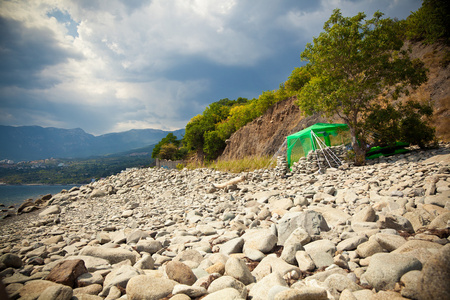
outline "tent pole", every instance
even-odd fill
[[[332,167],[330,162],[329,161],[323,148],[322,147],[321,142],[322,142],[317,135],[313,132],[312,133],[318,144],[324,156],[324,157],[328,164],[330,168]]]
[[[336,164],[341,165],[342,165],[342,161],[339,158],[332,150],[327,147],[324,149],[329,151],[330,158],[331,157]],[[319,138],[319,143],[320,141],[323,145],[323,143]]]

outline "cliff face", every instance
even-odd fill
[[[294,97],[277,103],[272,107],[262,116],[256,119],[237,131],[231,136],[225,149],[220,159],[233,159],[257,155],[271,155],[275,154],[285,140],[286,136],[319,122],[331,122],[319,116],[313,116],[305,117],[295,104],[296,98]],[[408,97],[415,100],[422,101],[430,101],[434,108],[434,112],[432,120],[432,125],[436,127],[436,134],[440,141],[450,142],[450,64],[445,65],[445,60],[449,60],[449,47],[440,44],[426,46],[419,43],[415,44],[406,44],[405,47],[411,47],[412,52],[409,56],[413,59],[418,58],[422,60],[428,70],[428,81],[411,93]],[[340,122],[338,119],[333,122]],[[403,96],[403,100],[408,99]]]
[[[440,141],[450,142],[450,47],[441,44],[427,45],[423,45],[419,43],[414,44],[407,44],[404,46],[410,46],[412,51],[410,55],[412,59],[418,58],[422,60],[428,70],[428,81],[411,93],[410,98],[420,101],[430,101],[434,108],[432,124],[436,129],[436,134]]]
[[[235,159],[248,156],[261,155],[272,155],[276,153],[285,140],[286,136],[319,122],[326,122],[326,119],[319,116],[311,116],[307,117],[303,116],[297,105],[295,105],[296,98],[293,97],[277,103],[267,110],[264,115],[256,119],[240,129],[231,136],[227,145],[220,159]]]

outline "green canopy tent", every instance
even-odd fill
[[[322,149],[322,145],[327,147],[339,145],[347,143],[349,140],[349,129],[347,124],[337,124],[317,123],[287,137],[287,159],[290,168],[293,163],[297,161],[302,157],[306,157],[310,151],[313,151],[317,149]]]

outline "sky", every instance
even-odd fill
[[[403,19],[422,5],[420,0],[142,0],[0,0],[0,125],[24,126],[29,125],[64,128],[81,128],[94,135],[146,128],[173,130],[183,128],[192,117],[201,113],[211,103],[221,99],[256,98],[264,91],[277,89],[288,77],[294,68],[306,64],[300,60],[300,54],[308,43],[323,30],[323,24],[331,16],[333,9],[339,8],[344,16],[352,16],[364,11],[369,19],[377,9],[387,17]]]

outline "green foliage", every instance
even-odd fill
[[[431,44],[442,39],[445,43],[449,44],[450,30],[449,32],[450,9],[450,2],[445,0],[423,0],[422,5],[416,12],[412,12],[405,22],[406,28],[406,37],[412,40],[417,40],[422,41],[426,44]]]
[[[187,154],[187,149],[183,147],[180,147],[181,143],[181,140],[178,140],[176,136],[173,135],[173,133],[170,133],[158,143],[153,150],[152,154],[152,158],[157,158],[171,160],[177,160],[184,159]]]
[[[206,155],[206,160],[215,160],[222,152],[226,146],[225,141],[237,130],[251,121],[265,113],[267,109],[277,102],[290,97],[290,93],[282,83],[278,90],[264,92],[256,99],[249,100],[241,97],[236,100],[222,99],[209,105],[202,114],[192,118],[186,126],[186,132],[183,141],[184,146],[191,151],[196,151]]]
[[[400,128],[401,140],[409,143],[413,145],[417,145],[422,148],[424,148],[431,144],[436,144],[435,129],[428,125],[427,118],[431,118],[433,111],[431,105],[421,104],[417,102],[410,101],[405,104],[399,108],[402,118],[400,124]]]
[[[165,144],[161,146],[161,149],[159,154],[159,158],[168,160],[172,160],[175,156],[178,150],[177,146],[171,143],[167,144]]]
[[[368,142],[364,117],[372,111],[376,102],[376,97],[387,90],[386,97],[396,98],[403,93],[407,92],[406,88],[410,86],[415,87],[426,80],[426,71],[420,61],[410,61],[407,52],[401,50],[403,43],[398,34],[399,30],[399,24],[388,18],[382,20],[382,13],[376,12],[371,20],[365,20],[366,16],[363,12],[351,17],[343,17],[340,10],[336,9],[330,18],[324,25],[324,31],[318,37],[313,39],[313,43],[308,43],[305,50],[301,55],[302,60],[308,61],[307,69],[311,75],[311,79],[301,90],[298,96],[298,104],[303,111],[307,113],[321,112],[329,116],[336,114],[349,126],[352,137],[352,145],[355,152],[355,160],[357,164],[363,164]]]
[[[212,160],[216,158],[220,155],[221,151],[226,147],[225,141],[220,135],[219,131],[210,131],[205,133],[205,142],[204,151],[206,155],[206,159],[208,160]]]
[[[209,105],[202,114],[194,117],[190,121],[186,126],[186,132],[183,141],[183,143],[188,150],[193,151],[199,151],[206,154],[206,159],[211,160],[217,158],[226,146],[225,141],[236,129],[235,125],[226,121],[234,111],[235,113],[237,108],[250,105],[248,99],[239,97],[237,100],[222,99]]]
[[[432,114],[432,107],[428,104],[423,104],[413,101],[409,101],[405,104],[399,104],[396,106],[388,103],[384,108],[380,105],[376,105],[371,113],[367,117],[364,125],[367,127],[367,131],[371,132],[373,137],[372,146],[392,146],[398,141],[420,146],[422,148],[435,141],[435,130],[427,124],[427,120]]]
[[[169,133],[166,137],[161,140],[158,144],[156,144],[152,152],[152,158],[157,158],[161,150],[161,147],[164,145],[168,144],[172,144],[176,146],[177,147],[179,146],[181,141],[179,140],[177,140],[177,138],[173,133]]]
[[[297,92],[301,90],[305,84],[306,84],[310,81],[311,77],[311,75],[309,71],[308,71],[306,67],[296,67],[292,72],[288,79],[285,83],[285,88],[289,91]]]

